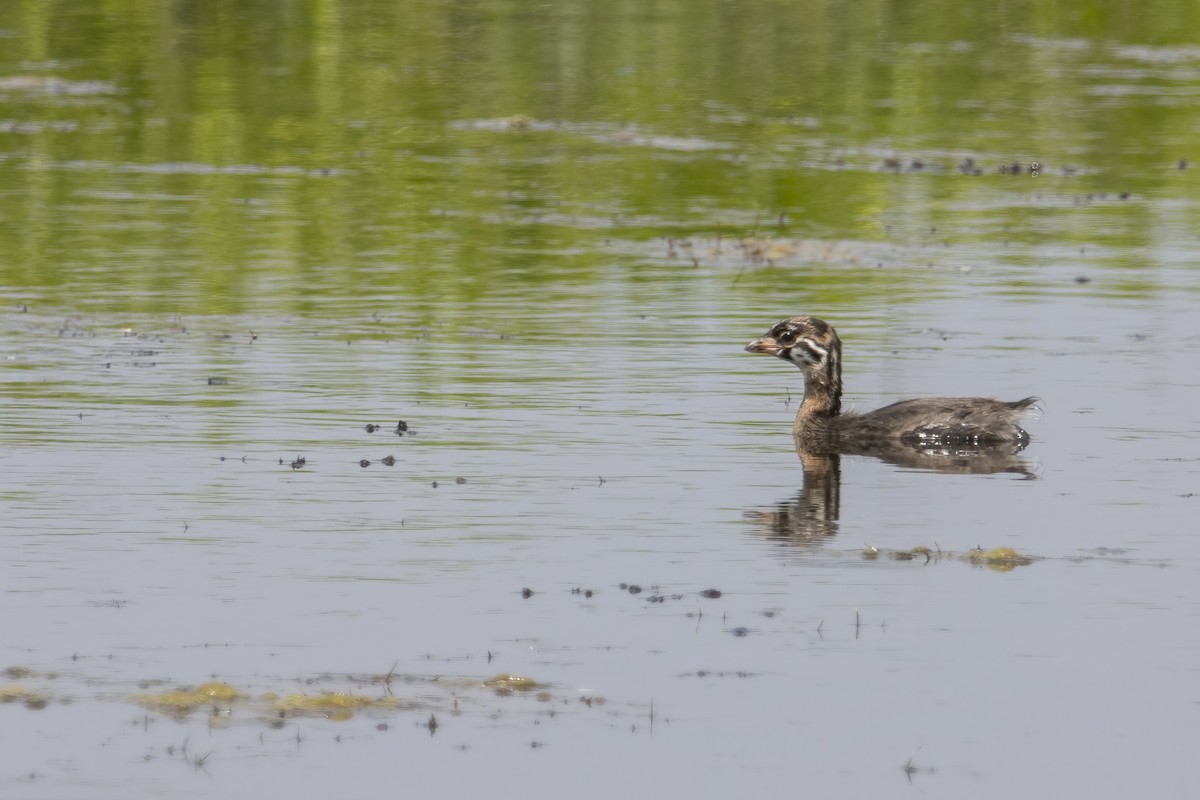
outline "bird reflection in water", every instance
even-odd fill
[[[838,534],[841,505],[842,454],[807,450],[797,440],[797,452],[803,471],[801,489],[792,496],[775,504],[771,510],[748,510],[745,515],[761,524],[764,535],[794,544],[818,544]],[[852,455],[872,457],[905,470],[960,474],[1014,474],[1026,479],[1037,479],[1037,474],[1031,461],[1019,455],[1026,445],[1014,443],[1005,445],[925,448],[900,444],[885,450],[846,453]]]

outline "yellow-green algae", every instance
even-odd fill
[[[196,686],[131,696],[132,700],[150,709],[181,718],[199,709],[227,710],[232,704],[245,711],[258,712],[277,722],[287,717],[310,716],[346,721],[359,712],[410,710],[426,707],[426,703],[418,698],[404,699],[395,697],[388,690],[386,696],[337,691],[283,694],[268,691],[256,696],[249,695],[224,682],[214,681]],[[509,674],[500,674],[485,680],[465,678],[458,679],[440,676],[423,682],[437,685],[441,691],[453,691],[457,710],[457,694],[473,686],[491,690],[500,696],[537,691],[539,699],[547,701],[551,699],[546,686],[529,677]],[[383,678],[375,678],[378,682],[391,685],[393,675],[389,674]],[[14,693],[10,700],[23,699],[25,695]]]
[[[12,684],[8,685],[0,686],[0,703],[5,703],[23,701],[35,695],[32,689],[19,685]]]
[[[953,553],[939,549],[935,551],[925,546],[918,546],[907,549],[886,550],[873,546],[867,546],[861,552],[861,557],[865,560],[875,560],[884,555],[893,560],[908,561],[920,558],[926,565],[935,559],[952,558],[964,560],[975,566],[987,567],[996,571],[1010,571],[1016,567],[1032,564],[1037,558],[1022,554],[1010,547],[997,547],[986,551],[980,548],[963,553]]]
[[[1018,566],[1024,566],[1033,562],[1033,558],[1021,554],[1013,548],[1005,547],[998,547],[985,551],[980,548],[973,551],[969,554],[970,563],[977,566],[985,566],[1000,571],[1009,571]]]
[[[525,692],[544,687],[530,677],[507,674],[499,674],[490,679],[483,682],[483,686],[501,693],[510,693],[516,691]]]
[[[225,682],[208,682],[191,689],[180,689],[154,694],[137,695],[134,699],[140,704],[169,711],[187,713],[199,707],[216,703],[229,703],[246,697]]]
[[[0,686],[0,704],[19,702],[31,709],[40,709],[45,707],[48,701],[45,696],[27,687],[15,684]]]
[[[335,720],[348,720],[359,710],[371,708],[395,709],[400,707],[400,702],[394,697],[375,698],[363,695],[331,691],[313,695],[295,693],[281,698],[273,695],[264,695],[264,699],[269,701],[273,710],[277,713],[292,716],[319,716]]]

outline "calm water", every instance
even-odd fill
[[[342,796],[679,795],[1009,797],[1185,795],[1199,722],[1195,524],[1200,488],[1199,160],[1200,60],[1195,9],[1166,2],[964,10],[957,5],[691,4],[403,4],[279,3],[257,17],[237,6],[65,5],[0,11],[0,651],[0,796],[18,798]],[[798,370],[741,350],[780,317],[803,312],[825,316],[842,332],[849,405],[865,410],[906,395],[1042,396],[1028,450],[990,475],[843,456],[837,472],[804,473],[788,433],[802,387]],[[187,694],[210,680],[237,696]],[[1016,561],[986,563],[992,548],[1014,548]]]

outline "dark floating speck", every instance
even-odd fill
[[[521,594],[524,599],[527,599],[533,596],[536,593],[531,589],[526,587],[522,589]]]
[[[367,468],[371,465],[370,461],[366,459],[359,460],[359,466],[363,468]]]
[[[388,455],[381,459],[381,463],[388,467],[394,466],[395,462],[395,457]]]
[[[373,433],[378,430],[379,430],[379,426],[369,423],[365,427],[366,433]]]
[[[398,423],[395,429],[396,432],[401,434],[408,431],[409,427],[407,422],[401,419]]]
[[[735,637],[745,637],[751,632],[748,628],[741,626],[732,629],[731,632]]]
[[[207,380],[208,385],[213,386],[222,386],[228,384],[228,378],[222,377],[209,377]]]
[[[432,488],[438,488],[438,482],[435,480],[434,480],[431,485],[432,485]]]
[[[454,480],[456,484],[461,485],[467,483],[466,479],[462,477],[458,477]]]
[[[1091,282],[1091,278],[1087,276],[1083,275],[1079,275],[1074,278],[1074,282],[1077,284],[1086,284]]]
[[[1129,191],[1123,191],[1118,195],[1121,200],[1126,200],[1130,198],[1131,194]]]
[[[635,595],[642,593],[642,588],[638,585],[634,584],[632,585],[628,585],[626,589],[630,594]],[[623,583],[622,586],[624,588],[627,586]]]
[[[306,465],[306,457],[298,457],[292,461],[290,465],[293,470],[298,470],[302,468]]]
[[[702,590],[699,595],[704,598],[713,599],[719,598],[722,596],[722,592],[714,588]]]

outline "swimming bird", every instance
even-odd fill
[[[1039,402],[1035,396],[1011,402],[979,397],[940,397],[903,400],[866,413],[842,412],[842,343],[835,329],[824,320],[804,315],[783,319],[745,347],[747,352],[772,355],[796,365],[804,374],[805,390],[792,428],[799,448],[826,452],[867,453],[902,444],[917,448],[970,448],[1009,445],[1022,448],[1029,443],[1029,434],[1018,424],[1022,415]]]

